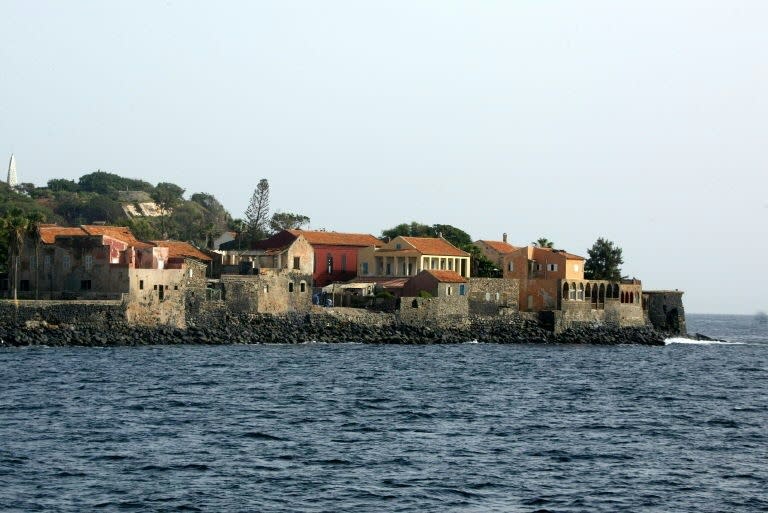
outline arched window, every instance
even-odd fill
[[[590,298],[592,294],[591,293],[591,284],[589,283],[587,283],[585,290],[585,297]]]
[[[577,296],[576,295],[576,287],[575,283],[572,282],[570,285],[569,292],[569,299],[572,300],[576,300]]]
[[[562,289],[562,299],[564,300],[568,300],[568,298],[569,288],[568,283],[564,283]]]
[[[599,286],[598,298],[598,302],[604,302],[605,300],[605,285],[601,283]]]
[[[583,301],[585,296],[584,286],[583,282],[578,284],[577,295],[577,300],[582,301]]]
[[[618,299],[619,297],[619,286],[618,284],[614,284],[613,287],[613,297]]]

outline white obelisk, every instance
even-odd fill
[[[10,160],[8,169],[7,182],[10,187],[14,187],[18,185],[18,180],[17,176],[15,156],[12,153]]]

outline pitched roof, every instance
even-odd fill
[[[41,224],[39,227],[40,240],[45,244],[54,244],[56,236],[87,236],[86,232],[79,227],[64,227],[53,224]]]
[[[369,234],[348,233],[321,231],[293,230],[285,230],[297,237],[301,234],[310,244],[321,245],[352,246],[366,247],[375,246],[377,247],[383,245],[382,241]]]
[[[88,235],[99,236],[108,236],[126,243],[130,246],[141,248],[149,248],[153,245],[139,240],[132,233],[129,228],[120,226],[98,225],[82,225],[81,227]]]
[[[478,242],[482,243],[499,253],[504,254],[513,252],[518,248],[509,244],[509,243],[502,241],[479,240]]]
[[[566,259],[575,260],[586,260],[584,257],[566,252],[565,250],[551,248],[547,248],[536,246],[530,246],[537,250],[542,251],[546,251],[565,256]]]
[[[284,230],[266,239],[256,242],[251,245],[251,249],[271,250],[284,248],[292,244],[298,237],[298,235],[294,235],[291,230]]]
[[[205,261],[210,261],[212,257],[210,257],[191,244],[182,241],[168,240],[160,240],[151,242],[158,247],[168,247],[168,258],[190,258]]]
[[[412,246],[422,254],[440,256],[457,256],[466,257],[470,254],[457,248],[444,239],[440,238],[414,237],[409,237],[403,236],[402,239]]]
[[[421,272],[430,274],[440,282],[445,283],[465,283],[468,281],[456,272],[449,270],[425,270]]]

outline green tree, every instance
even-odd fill
[[[269,184],[267,179],[261,179],[253,193],[248,207],[245,213],[245,218],[247,225],[248,237],[251,241],[262,240],[266,235],[266,230],[269,214]]]
[[[272,232],[279,232],[283,230],[295,229],[299,229],[310,222],[310,218],[306,216],[288,212],[275,212],[270,219],[269,225]]]
[[[551,241],[546,238],[542,237],[531,243],[534,247],[535,246],[543,248],[553,248],[555,243]]]
[[[411,223],[403,223],[389,229],[383,230],[381,237],[392,239],[399,236],[422,237],[435,237],[437,234],[431,226],[412,221]]]
[[[26,217],[21,209],[15,208],[5,215],[1,220],[2,228],[6,238],[7,242],[9,262],[8,267],[12,272],[11,286],[14,301],[17,301],[17,294],[19,269],[19,265],[24,245],[24,239],[27,234],[30,220]]]
[[[78,182],[79,188],[84,191],[102,194],[111,195],[121,190],[139,190],[151,193],[154,189],[151,184],[142,180],[136,179],[125,178],[113,173],[106,172],[99,170],[95,172],[81,176]]]
[[[77,192],[80,190],[80,186],[72,180],[62,179],[52,179],[47,182],[47,186],[51,191],[56,192],[64,191],[71,192]]]
[[[613,242],[600,237],[588,251],[588,256],[584,269],[586,279],[618,281],[622,278],[620,266],[623,264],[622,249],[614,244]]]
[[[175,184],[166,182],[160,182],[150,194],[152,198],[161,211],[161,230],[163,234],[163,238],[167,238],[168,233],[166,224],[168,216],[172,213],[173,209],[180,205],[183,199],[184,189]]]

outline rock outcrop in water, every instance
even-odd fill
[[[112,322],[107,330],[92,323],[52,324],[42,321],[13,322],[0,324],[0,346],[133,346],[138,345],[298,343],[314,342],[323,343],[354,342],[388,344],[434,344],[470,342],[512,344],[585,344],[616,345],[623,344],[664,345],[664,334],[645,327],[629,328],[615,328],[607,326],[589,326],[575,327],[558,334],[543,329],[536,323],[526,319],[478,317],[459,327],[420,326],[398,323],[388,318],[376,323],[347,319],[327,314],[289,315],[284,316],[262,315],[227,315],[183,329],[167,327],[145,327]]]

